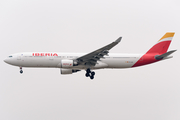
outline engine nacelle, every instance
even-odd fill
[[[61,67],[64,68],[69,68],[73,67],[73,60],[61,60]]]
[[[61,74],[71,74],[75,72],[80,71],[80,70],[67,69],[63,69],[61,68],[60,70]]]

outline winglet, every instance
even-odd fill
[[[122,37],[119,37],[115,42],[119,43],[121,41]]]

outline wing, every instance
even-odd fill
[[[76,59],[77,64],[79,65],[82,64],[80,65],[84,64],[82,65],[87,65],[87,64],[92,66],[96,65],[97,61],[104,57],[104,55],[108,55],[110,49],[114,47],[116,45],[121,41],[122,37],[119,37],[117,40],[101,48],[90,53],[80,57]]]

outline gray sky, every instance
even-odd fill
[[[179,14],[180,8],[180,4],[179,0],[153,0],[149,1],[139,0],[89,0],[91,1],[78,0],[74,1],[70,0],[66,1],[54,0],[20,0],[16,1],[12,0],[1,0],[0,5],[0,38],[1,42],[0,71],[0,119],[3,120],[90,120],[94,119],[97,120],[150,120],[154,119],[169,120],[180,120],[180,77],[179,73],[180,61],[179,51],[174,53],[174,58],[157,63],[137,68],[127,69],[111,69],[97,70],[93,81],[85,77],[85,71],[70,75],[60,75],[60,69],[23,68],[24,72],[21,76],[18,67],[10,66],[2,61],[10,54],[20,52],[33,52],[37,51],[46,52],[90,52],[110,43],[115,40],[120,36],[123,37],[122,41],[109,52],[114,53],[145,53],[151,47],[167,32],[176,32],[169,50],[179,49],[180,41],[180,19]]]

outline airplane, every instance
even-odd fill
[[[171,58],[173,57],[169,55],[176,51],[176,50],[167,51],[174,35],[176,33],[172,32],[167,32],[157,43],[144,54],[127,54],[113,53],[109,53],[109,50],[113,48],[115,46],[121,41],[122,37],[120,37],[115,41],[99,49],[87,54],[81,53],[68,53],[46,52],[29,52],[17,53],[9,55],[4,61],[5,62],[11,65],[17,66],[21,69],[20,70],[21,75],[23,72],[22,67],[37,67],[46,68],[44,67],[51,68],[60,68],[61,75],[62,74],[71,74],[77,72],[81,70],[85,70],[86,71],[85,75],[86,77],[90,77],[90,79],[94,79],[95,72],[91,70],[110,68],[116,68],[114,69],[123,68],[131,68],[145,65],[160,61]]]

